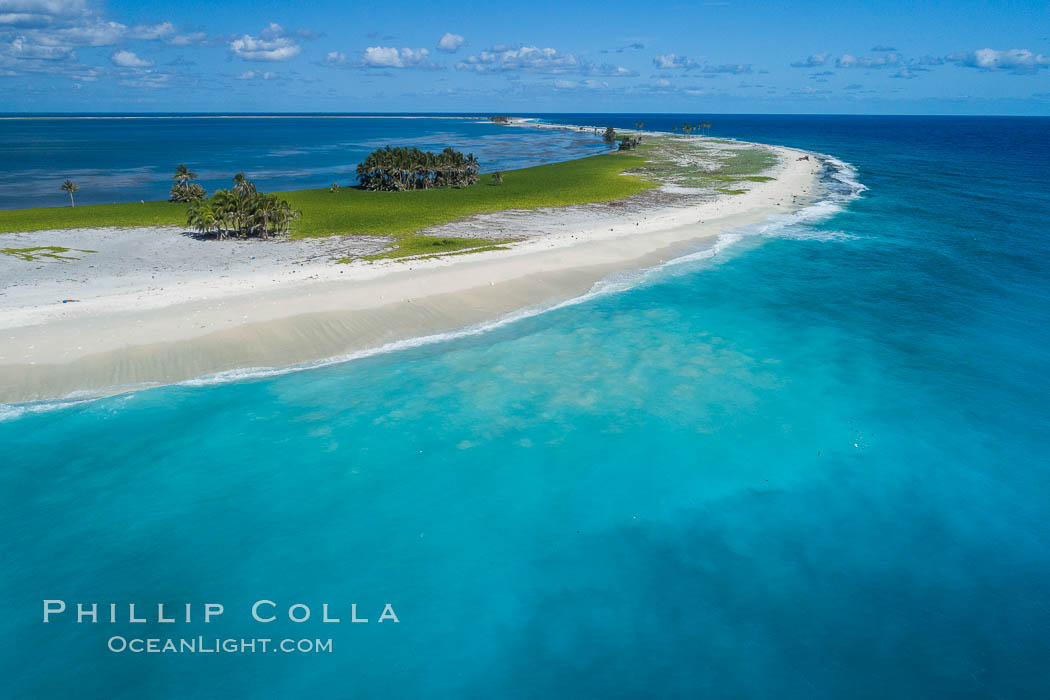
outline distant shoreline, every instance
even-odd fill
[[[119,120],[142,119],[442,119],[487,120],[485,116],[439,115],[407,115],[403,114],[375,115],[307,114],[302,115],[288,114],[244,114],[196,114],[176,115],[160,113],[155,115],[37,115],[15,116],[0,116],[0,120],[97,120],[106,119]]]

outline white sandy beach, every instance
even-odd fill
[[[398,340],[447,331],[498,318],[523,307],[549,304],[583,294],[612,272],[653,266],[713,240],[724,231],[788,212],[815,197],[820,161],[792,149],[775,148],[781,162],[770,172],[776,180],[750,184],[747,193],[721,196],[687,206],[585,206],[477,216],[467,223],[473,232],[499,228],[502,237],[521,229],[524,239],[508,249],[439,258],[336,264],[334,258],[382,250],[384,241],[359,237],[336,237],[279,242],[199,240],[177,229],[79,230],[4,234],[4,247],[58,246],[93,251],[68,262],[30,262],[0,255],[0,402],[35,400],[150,383],[170,383],[230,369],[292,365],[374,347]],[[464,235],[452,223],[430,233]]]

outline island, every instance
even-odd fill
[[[814,197],[821,159],[794,149],[699,136],[609,129],[604,134],[613,146],[601,155],[498,173],[480,173],[471,154],[380,150],[361,165],[359,183],[269,194],[258,192],[248,176],[235,174],[230,188],[206,195],[184,163],[175,170],[172,200],[0,211],[0,271],[9,282],[0,316],[0,402],[27,401],[184,381],[208,375],[323,362],[399,342],[436,336],[579,297],[612,272],[656,265],[695,247],[713,244],[722,232],[791,211]]]

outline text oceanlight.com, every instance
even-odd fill
[[[264,653],[269,652],[292,653],[332,653],[333,649],[332,639],[287,639],[276,640],[269,638],[206,638],[202,636],[194,638],[127,638],[120,636],[113,636],[108,640],[107,647],[113,653]]]

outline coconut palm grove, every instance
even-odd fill
[[[463,187],[476,183],[480,168],[478,161],[473,154],[466,155],[449,147],[437,154],[423,151],[416,147],[393,147],[388,146],[370,153],[356,169],[362,187],[369,190],[398,191],[439,187]]]

